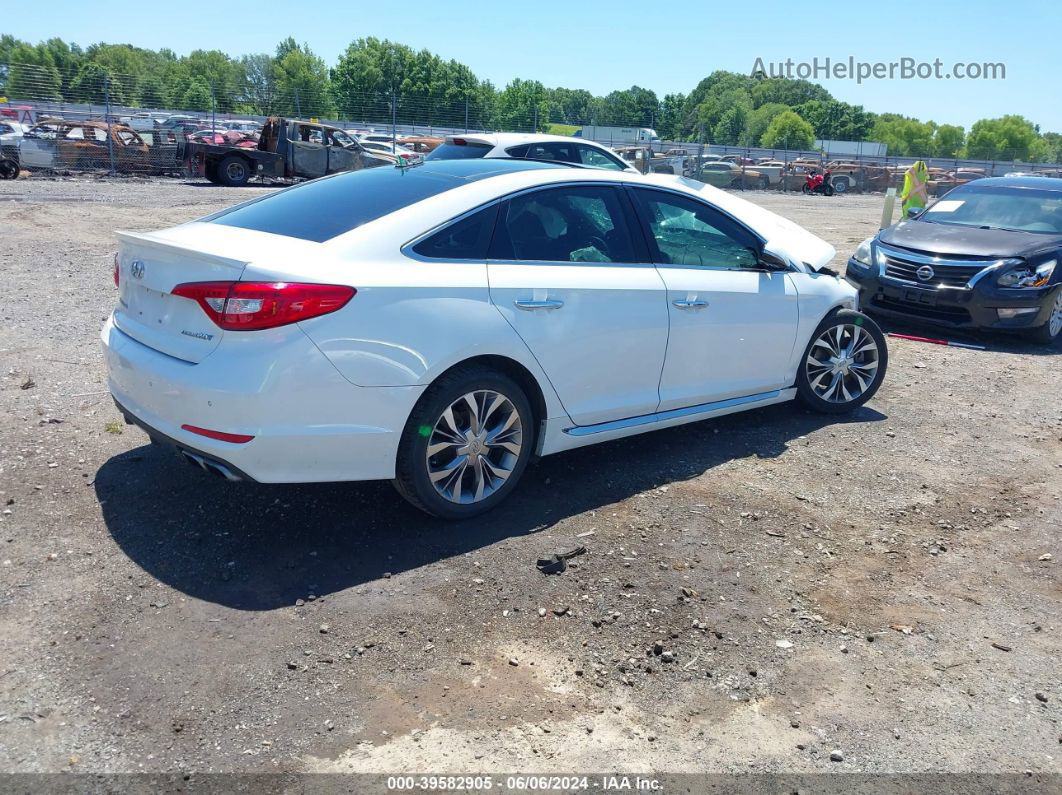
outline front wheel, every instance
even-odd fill
[[[812,195],[813,191],[810,186],[805,183],[802,187],[802,193],[806,195]]]
[[[819,324],[800,361],[796,384],[799,398],[809,407],[819,412],[832,414],[849,412],[861,406],[873,397],[882,382],[887,368],[888,354],[884,336],[877,324],[868,316],[852,310],[841,310],[830,315]]]
[[[1062,334],[1062,287],[1056,291],[1052,305],[1052,310],[1046,323],[1029,331],[1029,336],[1035,341],[1042,344],[1051,344],[1057,341]]]
[[[518,482],[532,454],[535,433],[533,416],[528,399],[519,385],[506,375],[483,367],[459,367],[442,376],[426,391],[412,412],[400,439],[394,484],[401,495],[416,507],[434,516],[445,519],[464,519],[486,512],[502,502]]]

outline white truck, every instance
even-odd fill
[[[579,137],[608,145],[617,144],[634,144],[641,143],[645,144],[656,143],[660,140],[655,130],[651,128],[592,126],[585,126],[574,133],[574,137]]]

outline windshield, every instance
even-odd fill
[[[949,193],[920,216],[919,220],[934,223],[1052,234],[1062,234],[1062,191],[1043,190],[1020,188],[964,186]]]

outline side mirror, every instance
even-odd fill
[[[915,218],[921,213],[924,208],[916,207],[908,207],[906,214],[906,218],[911,219]]]
[[[760,256],[760,263],[765,269],[773,271],[779,271],[790,270],[791,266],[788,258],[779,252],[765,248]]]

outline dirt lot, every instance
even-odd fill
[[[984,353],[891,340],[889,374],[877,398],[850,418],[834,420],[782,405],[547,458],[533,466],[511,502],[481,520],[441,525],[408,508],[386,483],[287,487],[226,484],[189,467],[120,420],[107,394],[97,334],[112,305],[112,229],[154,229],[198,216],[262,192],[165,181],[23,180],[0,184],[0,275],[3,279],[0,396],[0,767],[6,772],[405,771],[1019,772],[1062,773],[1062,502],[1062,373],[1060,351],[993,337]],[[813,197],[749,194],[829,240],[845,255],[877,226],[880,196]],[[563,576],[541,575],[535,560],[580,542],[590,548]]]

